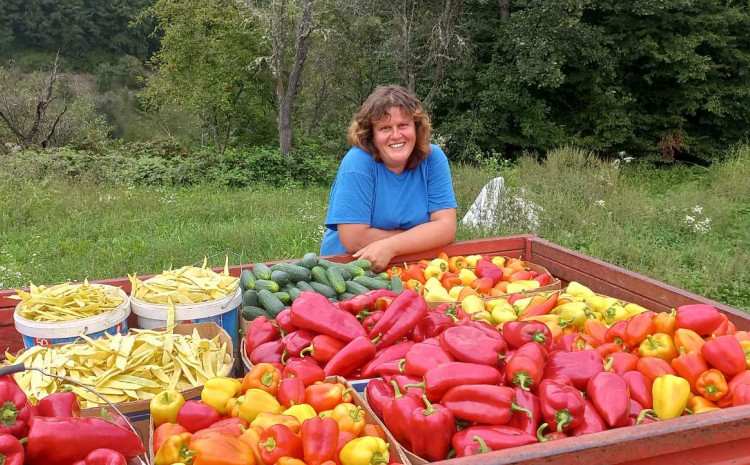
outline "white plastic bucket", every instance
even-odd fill
[[[238,335],[239,313],[242,301],[242,294],[239,288],[235,292],[221,299],[206,302],[191,304],[175,304],[175,323],[192,323],[213,322],[225,330],[233,340],[234,347],[239,347]],[[138,327],[145,329],[165,327],[168,313],[168,304],[156,304],[145,302],[131,296],[131,307],[138,320]]]
[[[95,339],[101,337],[105,334],[128,333],[127,319],[130,314],[130,303],[128,295],[122,289],[111,286],[101,285],[99,286],[115,288],[123,301],[119,306],[108,312],[86,318],[74,320],[53,322],[39,322],[27,319],[19,315],[18,309],[22,304],[18,304],[14,313],[15,328],[22,336],[24,346],[28,348],[38,344],[43,346],[73,342],[83,334]]]

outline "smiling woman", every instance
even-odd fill
[[[354,116],[348,132],[348,139],[352,147],[342,160],[329,196],[329,205],[325,223],[326,228],[321,248],[321,255],[351,253],[356,257],[370,260],[376,270],[383,269],[394,256],[443,246],[454,240],[456,228],[456,204],[447,157],[438,146],[430,144],[431,126],[429,118],[418,99],[405,89],[398,86],[382,86],[375,89]]]

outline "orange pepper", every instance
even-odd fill
[[[454,273],[458,273],[462,269],[467,267],[468,265],[464,256],[454,256],[448,258],[449,271]]]
[[[351,402],[352,398],[351,394],[343,384],[337,383],[331,383],[317,382],[317,383],[307,386],[305,390],[305,402],[310,405],[318,412],[332,409],[342,402]]]
[[[719,409],[719,407],[713,402],[701,396],[692,396],[688,402],[688,409],[694,414],[698,414]]]
[[[244,376],[240,390],[244,394],[248,389],[255,388],[262,390],[270,394],[275,396],[278,390],[281,376],[280,372],[276,367],[269,363],[258,363]]]
[[[447,290],[449,290],[455,286],[461,286],[462,282],[456,273],[452,272],[445,272],[440,279],[442,286]]]
[[[655,333],[655,334],[647,336],[639,346],[639,354],[643,357],[655,357],[660,358],[668,362],[677,356],[677,351],[673,340],[670,334],[662,333]]]
[[[673,336],[675,348],[681,353],[696,352],[700,353],[705,341],[699,334],[692,330],[684,328],[680,328],[675,331]]]
[[[251,450],[256,464],[259,465],[264,465],[260,453],[260,429],[251,427],[246,429],[243,433],[238,439],[242,442],[249,446]]]
[[[498,281],[493,288],[493,291],[496,290],[500,292],[498,295],[502,295],[507,294],[507,291],[508,281]]]
[[[673,334],[675,330],[675,324],[676,312],[673,308],[670,312],[663,312],[659,313],[655,316],[653,321],[654,325],[654,331],[658,333]]]
[[[385,440],[386,436],[384,430],[379,425],[367,423],[364,427],[362,432],[362,436],[369,436],[378,437]]]
[[[238,438],[226,435],[220,432],[212,432],[191,440],[189,447],[195,454],[192,465],[255,465],[255,459],[251,447],[243,441]]]
[[[339,431],[345,431],[354,434],[357,438],[362,431],[366,423],[364,411],[362,408],[354,404],[345,402],[335,406],[332,412],[331,418],[335,420],[339,427]]]
[[[307,465],[304,461],[297,458],[285,456],[281,456],[276,462],[275,465]]]
[[[474,289],[482,294],[488,295],[493,286],[492,279],[487,277],[483,278],[479,278],[473,281],[470,285],[471,288]]]
[[[446,262],[448,262],[450,257],[448,256],[446,252],[442,251],[441,251],[436,258],[443,260]]]
[[[402,274],[402,280],[409,280],[413,279],[418,281],[422,284],[426,283],[426,279],[424,273],[424,268],[416,264],[410,264]]]
[[[412,290],[418,294],[421,294],[423,283],[419,281],[416,279],[408,279],[405,283],[405,287],[408,289]]]
[[[604,344],[607,330],[607,326],[602,322],[598,320],[594,319],[587,319],[584,323],[584,333],[591,337],[590,343],[594,346],[598,346]]]
[[[740,340],[740,345],[743,351],[745,356],[746,366],[749,370],[750,368],[750,340]]]
[[[712,401],[717,401],[724,397],[728,392],[728,385],[724,375],[722,372],[716,369],[710,369],[703,372],[696,381],[696,389],[705,398]]]

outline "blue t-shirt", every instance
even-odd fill
[[[457,207],[451,180],[450,168],[446,155],[437,145],[431,145],[431,152],[416,168],[404,170],[401,174],[392,173],[383,163],[376,162],[372,156],[358,147],[351,148],[342,160],[329,195],[329,203],[325,223],[326,227],[320,251],[321,255],[346,254],[346,250],[340,240],[337,228],[338,224],[366,224],[372,227],[385,230],[406,229],[428,222],[432,212]]]

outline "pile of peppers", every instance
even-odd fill
[[[150,406],[153,422],[157,426],[153,434],[154,465],[385,465],[392,462],[383,428],[367,423],[364,409],[353,402],[350,390],[343,384],[324,380],[323,370],[316,364],[316,372],[303,369],[283,371],[273,364],[261,362],[255,365],[241,380],[223,377],[212,378],[205,383],[199,400],[185,400],[176,392],[166,391],[155,397]]]
[[[71,392],[57,392],[46,397],[33,406],[11,376],[0,376],[0,462],[4,465],[127,465],[127,459],[143,454],[145,450],[140,438],[122,421],[96,417],[80,417],[80,408],[76,395]]]

